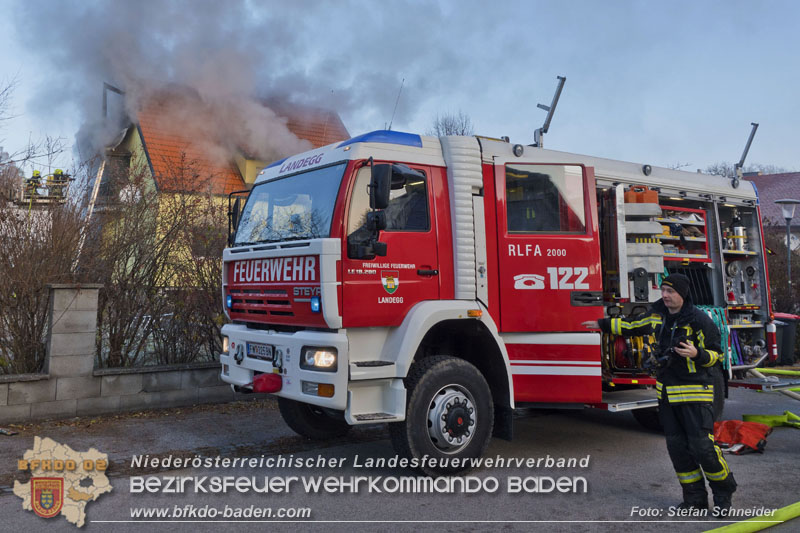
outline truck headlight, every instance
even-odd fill
[[[223,336],[222,349],[222,353],[223,353],[227,354],[229,350],[230,344],[229,337],[225,336]]]
[[[330,347],[304,347],[301,352],[300,365],[301,369],[328,372],[335,372],[337,369],[337,349]]]

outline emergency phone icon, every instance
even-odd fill
[[[520,274],[515,276],[514,277],[514,289],[524,290],[533,289],[545,289],[544,279],[546,278],[543,275],[533,274]]]

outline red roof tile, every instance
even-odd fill
[[[198,131],[188,131],[187,125],[192,122],[181,123],[173,117],[169,99],[159,98],[150,101],[138,114],[138,122],[142,137],[154,174],[157,186],[161,192],[208,192],[219,195],[246,188],[243,180],[232,160],[232,155],[226,157],[209,142],[213,142]]]
[[[234,154],[224,148],[213,139],[216,132],[203,117],[204,106],[198,97],[187,91],[168,91],[150,99],[138,113],[137,118],[142,138],[160,191],[171,192],[210,192],[214,194],[225,194],[245,188],[244,181],[233,160]],[[276,114],[285,118],[287,127],[296,137],[309,141],[314,148],[348,139],[349,135],[338,114],[332,111],[289,104],[282,104],[272,108]]]
[[[337,114],[331,111],[315,109],[297,109],[285,113],[288,119],[287,126],[298,138],[309,140],[315,149],[329,144],[346,140],[351,138],[340,118]]]

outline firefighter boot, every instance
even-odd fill
[[[686,484],[682,484],[683,494],[683,502],[677,507],[681,509],[702,510],[707,512],[708,508],[708,497],[705,486],[705,482],[701,480],[697,482]]]
[[[717,518],[728,518],[732,504],[732,493],[720,493],[722,492],[713,494],[714,506],[712,511],[712,515]]]
[[[729,516],[732,503],[732,495],[736,489],[736,483],[731,472],[722,483],[710,483],[712,487],[714,506],[712,510],[712,515],[717,518],[725,518]]]

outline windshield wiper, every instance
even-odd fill
[[[234,246],[250,246],[264,244],[269,244],[292,241],[304,240],[308,240],[313,239],[318,237],[302,236],[292,236],[290,237],[285,237],[274,239],[263,240],[252,242],[242,242],[234,243]]]
[[[308,240],[316,238],[317,237],[305,236],[296,236],[292,237],[288,237],[280,239],[280,242],[294,241],[301,240]]]

